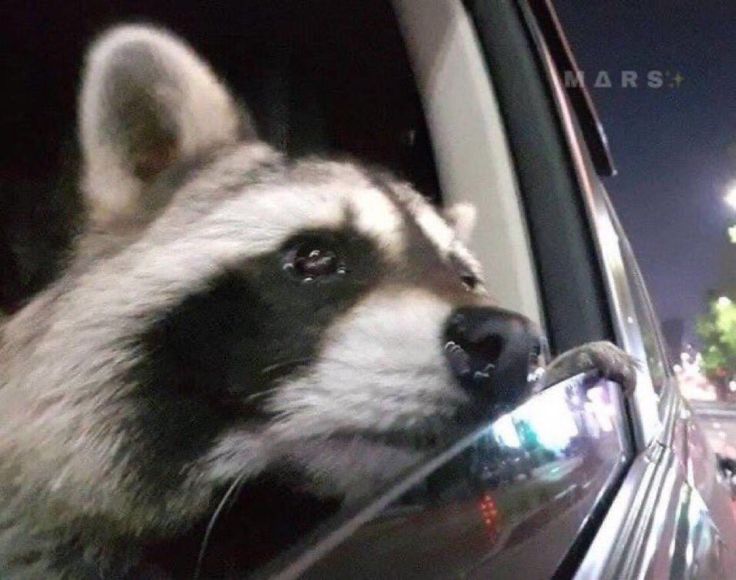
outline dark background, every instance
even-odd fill
[[[619,173],[605,182],[633,247],[661,320],[683,319],[686,340],[694,340],[693,321],[705,308],[707,294],[733,292],[736,273],[736,254],[726,235],[728,226],[736,222],[736,213],[722,201],[728,184],[736,181],[736,2],[714,0],[687,0],[608,1],[554,0],[579,64],[591,82],[601,70],[609,72],[613,87],[590,89],[605,127]],[[637,88],[621,88],[620,77],[621,70],[636,70],[642,82]],[[663,71],[665,82],[661,89],[646,88],[644,78],[649,70]],[[677,72],[684,78],[678,87],[673,80]]]

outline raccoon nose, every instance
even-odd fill
[[[444,353],[452,373],[462,388],[475,399],[491,400],[506,403],[512,403],[527,391],[526,387],[546,355],[546,342],[541,333],[532,322],[521,315],[500,309],[487,307],[466,307],[455,310],[450,316],[446,324]]]

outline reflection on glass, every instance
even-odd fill
[[[288,570],[314,578],[337,577],[366,578],[402,577],[443,578],[549,578],[558,568],[600,497],[622,470],[628,452],[621,416],[620,393],[616,385],[579,376],[546,390],[512,412],[502,416],[448,454],[448,458],[409,489],[398,494],[388,507],[371,515],[364,524],[308,569],[300,568],[299,560]]]

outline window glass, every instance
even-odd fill
[[[323,536],[324,544],[312,544],[303,559],[297,559],[284,569],[290,575],[302,574],[308,578],[342,577],[359,578],[534,578],[549,577],[557,570],[602,496],[619,474],[628,455],[619,388],[615,385],[580,375],[548,389],[465,440],[413,477],[411,486],[403,485],[338,529]],[[321,558],[314,557],[335,544],[339,545]],[[355,521],[366,521],[355,529]]]

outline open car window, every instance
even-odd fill
[[[547,577],[576,564],[576,551],[592,529],[631,456],[628,428],[624,422],[620,386],[589,373],[578,375],[550,387],[510,412],[504,413],[403,478],[392,487],[348,514],[339,514],[291,552],[261,571],[264,577],[295,578],[489,578],[518,578]]]

